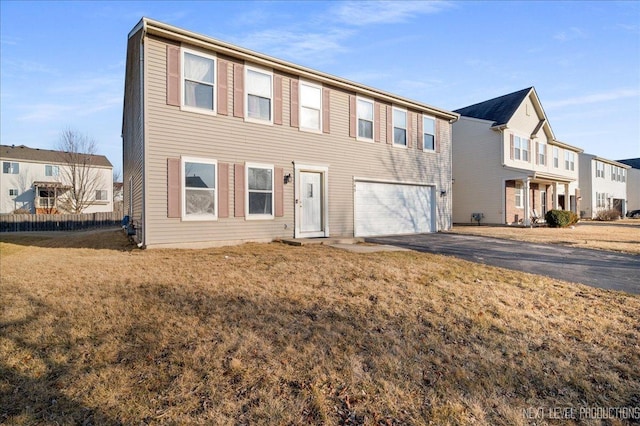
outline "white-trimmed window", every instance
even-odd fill
[[[515,184],[515,207],[519,208],[523,208],[523,202],[524,188],[522,182],[516,181]]]
[[[217,181],[217,160],[187,157],[182,157],[181,160],[184,179],[182,183],[182,218],[185,220],[213,220],[217,219],[217,205],[216,201]]]
[[[357,138],[363,140],[370,141],[374,141],[374,102],[368,99],[357,97],[357,119],[358,121]]]
[[[626,182],[626,171],[625,169],[621,169],[621,182]]]
[[[520,160],[528,162],[529,160],[529,139],[518,137],[520,136],[514,136],[514,157],[516,160]]]
[[[216,97],[215,84],[216,75],[215,56],[187,49],[182,49],[182,80],[183,94],[182,105],[188,109],[192,108],[202,111],[215,112]]]
[[[9,189],[9,195],[10,197],[14,197],[18,196],[18,189]]]
[[[300,123],[300,129],[319,132],[322,128],[322,86],[300,80],[299,85]]]
[[[246,116],[248,120],[253,121],[266,122],[271,123],[273,116],[272,110],[273,106],[273,76],[272,72],[253,67],[247,66],[246,69],[245,79],[246,103]]]
[[[604,163],[600,161],[596,161],[596,177],[600,178],[604,178],[605,176],[605,165]]]
[[[247,219],[270,219],[274,217],[274,213],[273,209],[274,203],[274,169],[273,165],[255,164],[246,163],[246,181],[247,189],[246,193]]]
[[[51,177],[55,177],[59,176],[59,166],[55,165],[45,165],[45,176]]]
[[[559,148],[555,147],[553,147],[553,164],[554,168],[559,168]]]
[[[565,169],[568,170],[574,171],[575,167],[575,153],[570,151],[565,151]]]
[[[108,201],[108,197],[107,190],[96,190],[95,199],[97,201]]]
[[[3,162],[3,174],[19,174],[19,163],[17,162]]]
[[[436,142],[435,137],[435,128],[436,126],[435,117],[427,116],[423,116],[423,150],[428,151],[435,151]]]
[[[538,164],[543,165],[547,164],[546,163],[546,149],[547,145],[541,142],[537,142],[538,158]]]
[[[407,147],[407,111],[400,109],[394,107],[392,111],[393,121],[393,144]]]
[[[596,196],[596,208],[605,208],[606,206],[606,194],[604,193],[598,193],[597,191]]]

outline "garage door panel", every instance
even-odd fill
[[[432,187],[426,186],[365,182],[356,182],[355,207],[356,205],[355,232],[356,236],[369,236],[431,232],[433,228],[432,212],[433,194]]]

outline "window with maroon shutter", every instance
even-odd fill
[[[217,112],[222,115],[228,115],[228,62],[223,60],[218,60],[217,91]]]
[[[323,133],[330,134],[330,108],[331,92],[329,88],[323,88],[323,103],[322,107],[323,111],[323,123],[322,125],[323,129]]]
[[[284,172],[283,168],[275,168],[274,171],[274,213],[275,217],[280,217],[284,216]]]
[[[355,95],[349,95],[349,137],[355,138],[357,134],[356,133],[357,129],[356,128],[357,124],[356,97]]]
[[[283,78],[281,75],[275,75],[274,78],[274,124],[279,125],[283,124]]]
[[[244,164],[234,164],[234,217],[244,217],[245,215],[245,171]]]
[[[386,108],[386,141],[389,145],[393,144],[393,128],[392,109],[391,105],[387,105]]]
[[[180,48],[176,46],[167,45],[166,50],[166,72],[167,74],[166,101],[167,105],[179,106],[181,105],[180,98]]]
[[[167,217],[172,218],[181,218],[181,171],[180,173],[181,165],[181,160],[178,158],[167,158]]]
[[[218,218],[229,218],[229,163],[218,163]]]
[[[234,117],[244,118],[244,66],[241,64],[234,64],[234,70],[233,79],[234,83],[233,110]]]
[[[298,128],[299,126],[299,83],[297,79],[290,79],[290,126],[293,127]]]
[[[374,101],[374,138],[375,142],[380,142],[381,140],[381,125],[382,117],[381,106],[379,102]]]

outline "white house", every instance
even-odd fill
[[[0,214],[7,214],[15,212],[34,213],[64,213],[63,205],[70,188],[69,174],[70,166],[65,162],[64,153],[59,151],[31,148],[22,145],[16,146],[0,145],[0,163],[2,167],[0,178]],[[84,158],[88,166],[84,167],[84,171],[90,175],[91,184],[86,186],[91,192],[86,198],[87,206],[82,213],[111,212],[113,207],[112,165],[106,157],[101,155],[89,155]]]
[[[580,217],[585,218],[595,218],[600,211],[615,209],[619,211],[620,216],[624,216],[627,209],[627,170],[631,167],[625,164],[582,152],[579,156],[579,178],[582,198],[581,202]]]
[[[632,158],[630,159],[626,159],[618,160],[618,162],[630,166],[630,167],[627,171],[627,177],[626,181],[627,187],[627,211],[640,210],[640,158]]]

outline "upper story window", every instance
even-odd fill
[[[621,169],[621,182],[626,182],[626,171],[625,169]]]
[[[273,206],[274,190],[274,169],[272,165],[247,164],[246,170],[247,194],[247,201],[248,210],[247,219],[269,219],[274,217]]]
[[[191,108],[195,108],[205,111],[215,111],[215,56],[184,49],[183,52],[183,71],[182,75],[183,79],[183,106]]]
[[[597,161],[596,162],[596,177],[599,178],[604,178],[605,176],[605,165],[603,162]]]
[[[557,147],[553,147],[553,164],[554,168],[559,168],[559,150]]]
[[[565,151],[565,169],[568,170],[574,171],[575,169],[575,152]]]
[[[299,89],[300,103],[300,128],[308,130],[319,131],[321,130],[322,107],[322,88],[318,85],[302,81],[300,81]]]
[[[518,137],[520,136],[514,136],[514,157],[516,160],[520,160],[528,162],[529,160],[529,139]]]
[[[626,180],[626,172],[623,168],[611,165],[611,170],[612,181],[625,182]]]
[[[538,162],[541,166],[546,164],[546,144],[542,143],[543,142],[539,142],[537,143],[538,157]]]
[[[95,200],[98,201],[108,201],[108,195],[107,190],[96,190],[95,196]]]
[[[370,100],[361,98],[357,98],[357,118],[358,122],[357,131],[357,138],[373,142],[374,136],[374,102]]]
[[[250,67],[246,67],[246,74],[245,85],[247,97],[246,108],[246,117],[253,120],[268,122],[272,122],[273,76],[271,72],[266,71]]]
[[[213,220],[217,218],[216,190],[217,185],[216,178],[217,161],[213,160],[196,158],[182,157],[182,163],[184,180],[182,189],[183,193],[182,217],[186,220]]]
[[[407,111],[395,108],[393,108],[393,144],[396,145],[407,146]]]
[[[430,151],[435,151],[435,118],[428,116],[423,116],[423,150]]]
[[[55,165],[45,165],[45,176],[51,177],[55,177],[59,176],[59,166]]]
[[[19,163],[17,162],[3,162],[3,174],[19,174]]]

